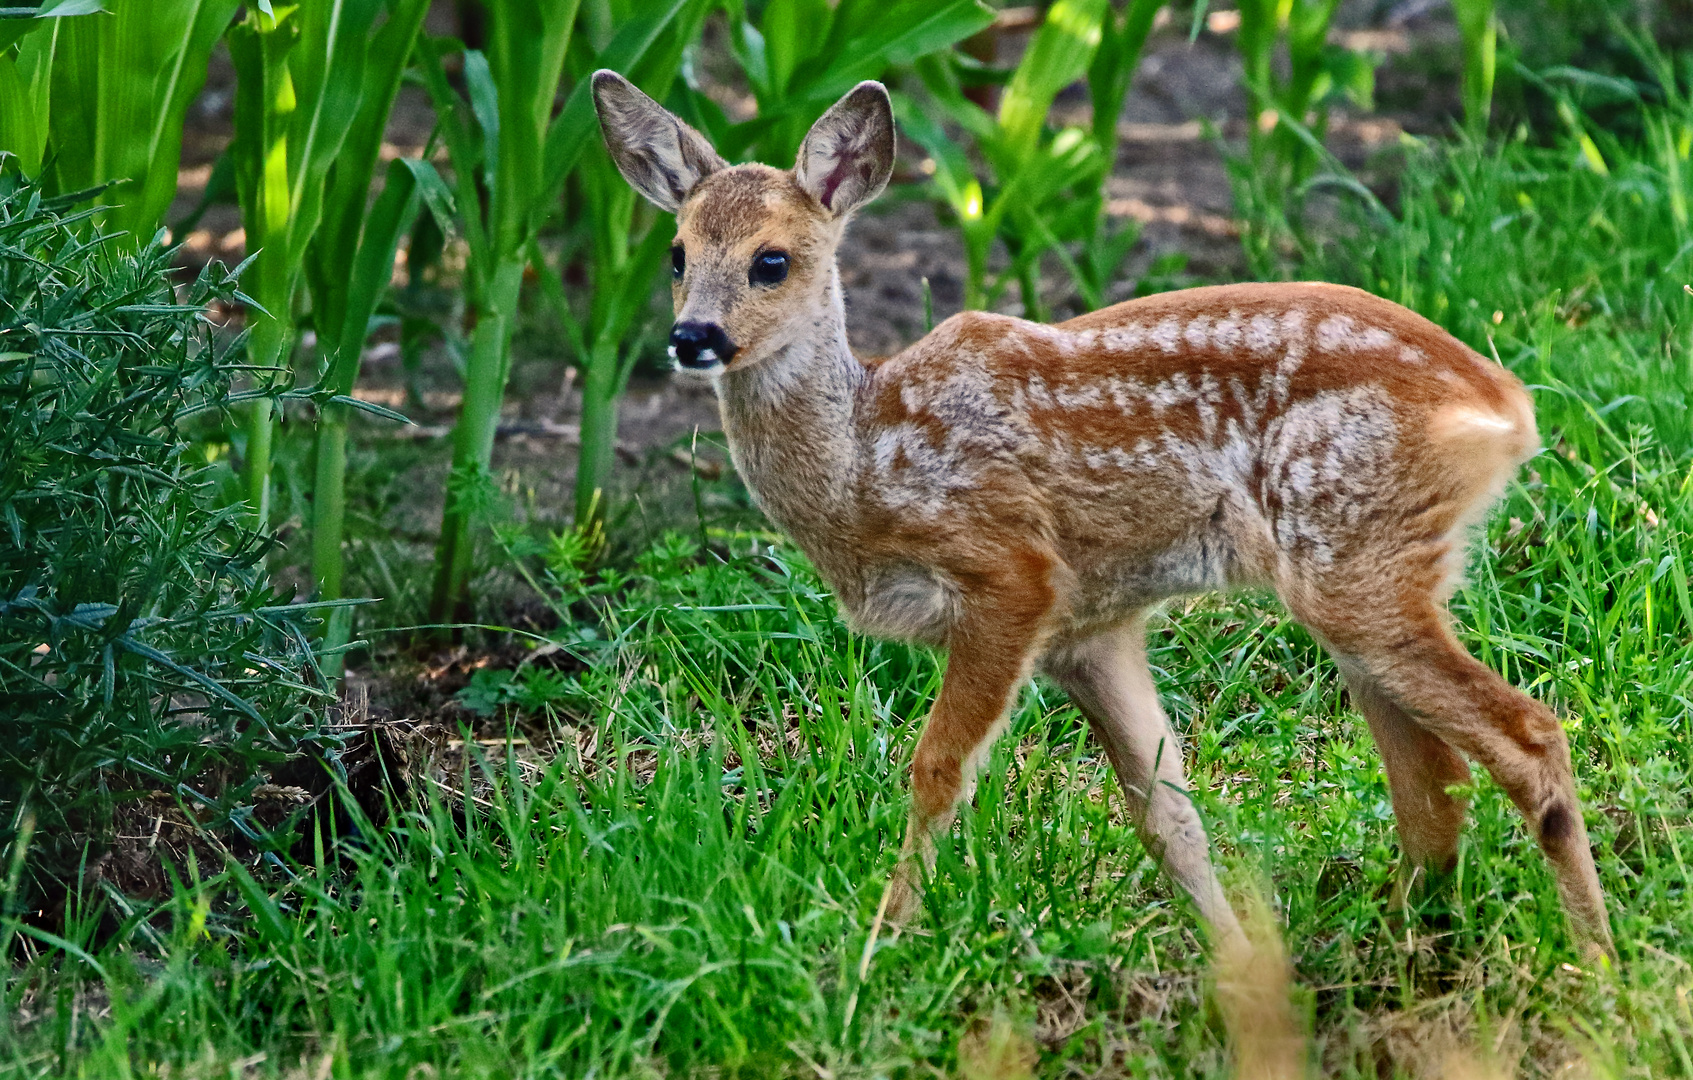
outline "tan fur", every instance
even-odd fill
[[[862,363],[848,349],[835,253],[849,215],[885,184],[893,149],[884,93],[864,83],[818,123],[795,174],[755,164],[714,169],[690,188],[677,216],[688,269],[674,289],[678,320],[722,328],[736,351],[714,374],[733,458],[761,507],[805,549],[859,628],[944,645],[950,653],[943,685],[913,759],[913,818],[890,912],[907,917],[916,907],[918,871],[1028,674],[1041,664],[1069,691],[1104,743],[1149,845],[1222,938],[1237,942],[1241,932],[1213,876],[1199,819],[1185,800],[1181,753],[1146,673],[1143,637],[1148,610],[1170,596],[1237,587],[1270,587],[1335,654],[1384,751],[1408,867],[1451,865],[1464,804],[1444,789],[1468,778],[1460,752],[1482,762],[1523,810],[1551,861],[1577,933],[1596,950],[1610,947],[1608,924],[1575,793],[1567,744],[1556,717],[1469,656],[1451,635],[1442,603],[1461,563],[1465,535],[1538,443],[1530,400],[1518,379],[1411,311],[1358,290],[1326,284],[1248,284],[1195,289],[1137,299],[1053,327],[980,311],[957,314],[898,356]],[[748,267],[758,253],[778,249],[790,257],[789,277],[776,286],[749,284]],[[652,170],[614,138],[613,151],[632,180]]]

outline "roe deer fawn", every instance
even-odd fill
[[[1385,758],[1406,872],[1452,868],[1465,809],[1466,755],[1483,764],[1521,810],[1552,866],[1573,929],[1590,952],[1610,950],[1608,920],[1578,801],[1566,736],[1555,714],[1470,656],[1451,633],[1444,604],[1462,567],[1466,534],[1539,445],[1531,402],[1519,380],[1411,311],[1356,289],[1324,284],[1249,284],[1191,289],[1136,299],[1054,326],[974,310],[953,316],[898,356],[865,363],[849,351],[835,253],[850,215],[886,187],[896,152],[889,96],[878,82],[860,83],[813,125],[790,172],[754,163],[730,167],[700,135],[612,71],[596,72],[592,88],[606,144],[625,179],[676,219],[672,358],[712,375],[733,460],[763,510],[791,534],[833,589],[852,624],[868,633],[930,642],[949,650],[943,683],[913,757],[910,829],[888,899],[896,921],[919,904],[917,861],[928,860],[1023,683],[1037,666],[1064,688],[1104,745],[1144,841],[1225,945],[1243,936],[1214,873],[1201,821],[1185,792],[1182,756],[1149,674],[1144,641],[1148,611],[1172,595],[1269,586],[1332,653]]]

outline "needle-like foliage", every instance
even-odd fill
[[[261,568],[262,540],[241,526],[236,511],[210,508],[203,455],[197,460],[179,424],[196,412],[217,408],[229,392],[239,346],[218,342],[202,311],[207,300],[236,298],[234,275],[214,264],[180,300],[167,279],[171,253],[155,242],[131,254],[116,237],[91,231],[90,211],[73,213],[29,184],[0,180],[0,502],[0,848],[13,866],[34,833],[29,880],[13,883],[0,898],[16,905],[98,853],[109,837],[116,805],[158,791],[249,828],[239,808],[265,767],[320,736],[316,673],[306,645],[306,613],[273,593]]]

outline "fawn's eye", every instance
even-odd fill
[[[755,285],[774,286],[784,281],[788,275],[789,265],[789,258],[787,254],[779,251],[765,251],[755,256],[749,274],[749,281]]]
[[[671,248],[671,262],[674,278],[681,278],[685,270],[686,263],[684,247],[678,243]]]

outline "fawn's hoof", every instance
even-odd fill
[[[895,928],[901,928],[920,913],[922,905],[921,893],[913,874],[903,862],[894,872],[887,885],[887,895],[883,918],[885,924]]]

